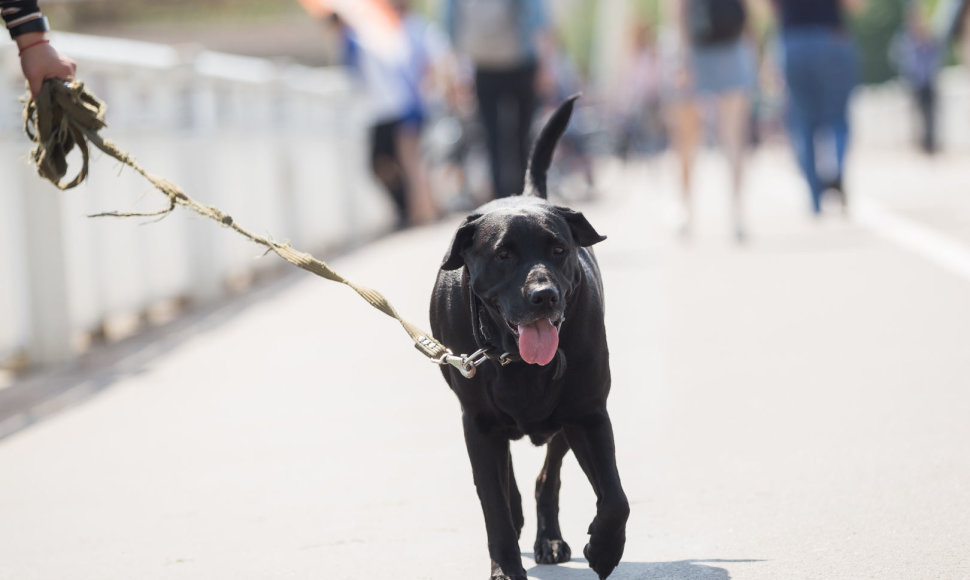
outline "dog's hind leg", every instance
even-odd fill
[[[553,564],[570,561],[571,551],[567,543],[563,540],[559,522],[559,493],[561,484],[560,473],[563,458],[570,448],[562,432],[558,432],[547,444],[547,454],[545,462],[536,482],[537,522],[537,534],[534,550],[536,562],[540,564]]]

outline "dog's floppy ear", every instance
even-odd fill
[[[547,199],[547,173],[552,161],[554,152],[559,141],[566,129],[573,111],[575,101],[581,96],[577,94],[569,98],[560,105],[543,127],[532,150],[526,174],[526,181],[523,195],[530,196],[536,196]]]
[[[455,270],[465,265],[463,253],[471,244],[477,227],[476,221],[482,216],[478,215],[472,215],[467,217],[465,221],[458,229],[455,235],[450,248],[443,261],[441,267],[442,270]]]
[[[569,226],[574,238],[580,246],[587,247],[603,241],[608,238],[599,234],[582,213],[565,207],[555,206],[555,210],[559,215],[563,217]]]

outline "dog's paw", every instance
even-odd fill
[[[493,561],[491,574],[488,580],[528,580],[527,575],[523,568],[520,566],[518,571],[505,572],[502,567]],[[511,570],[511,566],[506,568]]]
[[[597,535],[592,536],[589,543],[584,547],[584,555],[588,561],[590,566],[598,575],[601,580],[606,579],[620,562],[625,544],[625,534],[621,533],[615,536],[604,538]]]
[[[524,572],[520,574],[505,574],[501,569],[493,571],[488,580],[528,580],[527,576]]]
[[[568,562],[571,558],[571,550],[568,544],[562,539],[537,539],[534,548],[536,564],[554,564]]]

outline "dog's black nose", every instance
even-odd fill
[[[555,286],[549,285],[535,288],[530,292],[529,297],[532,304],[537,306],[544,305],[552,305],[558,303],[560,299],[560,294],[558,289]]]

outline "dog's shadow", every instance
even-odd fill
[[[726,569],[716,566],[719,563],[754,563],[762,560],[741,559],[737,560],[710,559],[708,560],[688,560],[669,562],[621,562],[610,576],[610,580],[729,580],[731,576]],[[572,568],[553,565],[535,565],[527,570],[529,580],[592,580],[596,578],[595,572],[588,568]],[[574,558],[571,562],[587,563],[583,558]],[[533,555],[524,553],[522,557],[530,557]]]

